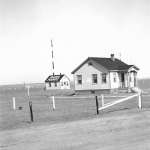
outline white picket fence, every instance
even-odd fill
[[[106,108],[110,107],[119,103],[121,103],[125,101],[127,101],[135,97],[138,97],[138,108],[141,109],[142,107],[141,96],[141,92],[137,93],[139,94],[135,94],[121,99],[108,103],[105,104],[104,101],[104,96],[102,95],[101,97],[102,107],[100,107],[98,108],[99,112],[101,110],[107,109]]]

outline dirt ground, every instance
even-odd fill
[[[99,115],[98,117],[93,119],[76,121],[64,123],[49,125],[33,126],[29,128],[22,128],[11,130],[5,130],[0,132],[0,149],[5,150],[150,150],[150,109],[147,108],[140,111],[138,109],[126,110],[121,111],[112,113],[107,115],[103,117]]]

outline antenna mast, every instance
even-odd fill
[[[54,66],[54,58],[53,47],[53,43],[51,39],[51,48],[52,52],[51,50],[52,62],[52,69],[53,77],[55,75]]]
[[[122,54],[121,56],[121,51],[119,54],[119,58],[121,61]]]

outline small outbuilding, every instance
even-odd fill
[[[58,75],[50,75],[45,81],[45,85],[47,90],[52,89],[52,90],[57,89],[70,89],[70,79],[64,74],[60,74]]]
[[[137,85],[137,73],[139,69],[139,68],[134,65],[129,65],[120,60],[116,58],[115,58],[114,54],[111,54],[110,58],[93,57],[89,57],[76,68],[72,71],[72,72],[74,79],[74,83],[75,91],[78,92],[86,91],[94,93],[97,91],[112,91],[117,89],[122,90],[128,90],[128,91],[132,88],[136,87]]]

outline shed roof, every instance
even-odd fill
[[[59,74],[61,75],[52,75],[48,76],[48,78],[44,81],[47,82],[58,82],[63,78],[64,74]]]
[[[116,58],[115,59],[114,61],[110,58],[92,57],[88,57],[84,62],[80,64],[77,68],[72,71],[72,75],[73,74],[79,69],[87,62],[90,61],[94,62],[99,65],[102,66],[109,71],[118,70],[116,71],[127,70],[130,68],[134,66],[138,71],[140,69],[138,68],[137,67],[133,65],[129,65],[120,60]]]

